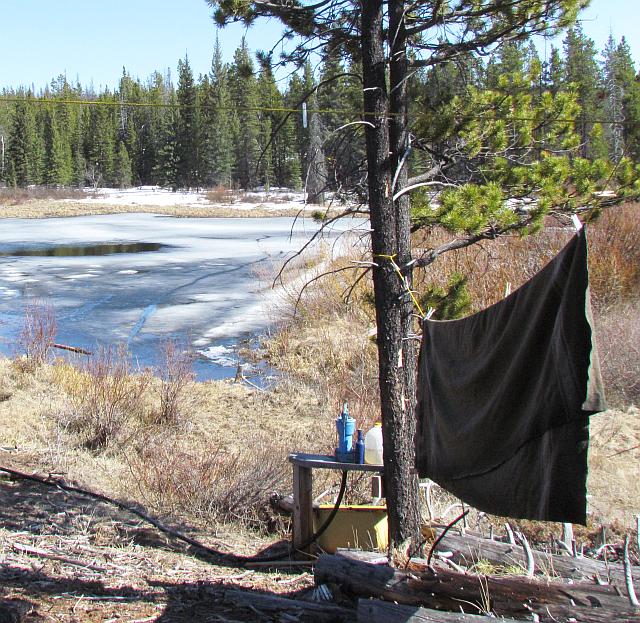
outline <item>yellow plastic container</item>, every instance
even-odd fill
[[[339,548],[346,548],[359,549],[367,551],[385,551],[388,546],[388,527],[386,506],[360,505],[346,505],[340,507],[336,516],[317,542],[320,548],[329,553],[333,553]],[[322,525],[333,509],[333,505],[320,505],[320,507],[314,510],[314,532]]]

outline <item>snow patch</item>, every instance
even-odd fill
[[[197,352],[207,359],[216,364],[225,367],[236,367],[238,362],[234,349],[223,345],[211,346],[209,348],[197,350]]]

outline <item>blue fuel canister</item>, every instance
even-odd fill
[[[338,446],[335,452],[336,459],[341,462],[353,462],[354,458],[353,453],[353,435],[355,431],[355,419],[349,416],[348,405],[345,401],[341,414],[336,420],[336,427],[338,439]]]

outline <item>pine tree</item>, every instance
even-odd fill
[[[277,87],[273,73],[268,58],[259,58],[260,64],[260,70],[257,83],[258,95],[258,105],[260,109],[258,113],[259,134],[258,139],[260,153],[257,168],[258,182],[268,189],[275,181],[276,185],[282,185],[282,179],[276,181],[276,167],[278,163],[278,152],[281,147],[281,143],[286,140],[282,132],[274,133],[284,118],[284,114],[277,111],[283,107],[283,98]]]
[[[117,130],[116,113],[117,109],[114,105],[119,100],[106,90],[97,98],[97,105],[92,106],[89,112],[86,126],[85,143],[86,175],[88,182],[94,186],[109,185],[114,182],[114,161],[116,146],[116,138]]]
[[[579,24],[569,29],[564,40],[565,60],[565,83],[572,86],[577,92],[577,100],[581,108],[578,122],[579,134],[582,145],[579,153],[584,157],[589,158],[606,157],[608,150],[603,134],[601,125],[593,122],[604,117],[602,97],[602,82],[600,69],[596,60],[596,53],[593,41],[585,36]]]
[[[624,37],[618,45],[610,35],[605,47],[602,64],[604,84],[604,90],[606,94],[605,107],[606,117],[609,122],[605,128],[605,135],[608,141],[611,157],[617,162],[626,154],[637,160],[639,144],[638,144],[640,124],[640,88],[637,81],[635,68],[628,45]]]
[[[176,95],[171,87],[171,83],[163,80],[164,88],[163,103],[168,104],[161,116],[154,136],[157,146],[153,168],[153,178],[156,183],[162,186],[169,186],[174,189],[178,188],[177,175],[177,163],[176,150],[178,121],[176,107]]]
[[[165,140],[173,136],[166,128],[172,124],[167,122],[167,118],[172,118],[173,111],[162,106],[172,101],[172,85],[166,83],[161,73],[156,71],[149,77],[142,95],[143,102],[148,105],[141,108],[140,126],[137,130],[139,157],[138,171],[140,179],[143,184],[166,184],[168,179],[174,184],[175,172],[168,175],[159,173],[164,169],[160,166],[161,152],[166,145]]]
[[[431,153],[428,140],[410,139],[408,115],[408,82],[418,69],[437,66],[464,53],[483,54],[487,49],[574,21],[582,0],[463,0],[453,3],[388,0],[305,2],[209,0],[216,9],[215,17],[220,24],[241,20],[250,24],[259,17],[280,19],[285,29],[285,37],[301,37],[292,56],[335,51],[337,43],[362,62],[367,175],[367,198],[371,229],[371,255],[376,313],[380,395],[391,559],[405,562],[419,542],[418,485],[414,470],[416,352],[411,338],[414,328],[412,303],[406,292],[412,288],[412,272],[418,266],[427,266],[448,250],[509,232],[536,228],[548,212],[577,209],[578,202],[593,205],[610,174],[615,175],[619,201],[627,190],[632,193],[637,175],[627,164],[615,171],[601,161],[591,163],[577,156],[570,125],[559,113],[576,115],[577,109],[570,95],[557,99],[541,94],[538,109],[531,112],[533,97],[529,76],[513,76],[514,92],[473,89],[467,98],[453,100],[452,133],[443,142],[458,141],[442,159]],[[452,243],[416,258],[411,254],[411,230],[418,225],[411,217],[410,193],[421,188],[440,189],[439,203],[426,210],[425,222],[452,230]],[[535,146],[535,124],[545,120],[553,112],[555,124],[548,124],[546,138],[561,143],[572,157],[541,152],[539,160],[530,162],[528,154]],[[409,179],[406,162],[412,143],[427,154],[426,169]],[[476,180],[451,181],[448,170],[465,159],[475,166]],[[511,199],[536,196],[534,209],[513,211]],[[517,156],[528,156],[522,165]]]
[[[119,140],[115,158],[114,171],[114,180],[116,185],[120,188],[127,188],[131,186],[132,178],[132,173],[131,160],[126,145],[124,141],[120,141]]]
[[[44,173],[44,183],[48,185],[68,185],[72,183],[73,179],[73,164],[71,148],[64,133],[60,130],[57,115],[54,109],[48,108],[45,112],[45,122],[43,130],[45,150]]]
[[[37,140],[35,132],[35,121],[31,104],[33,100],[30,91],[17,102],[14,107],[12,120],[7,143],[7,164],[9,172],[7,177],[9,184],[24,187],[37,182]]]
[[[563,88],[564,66],[563,60],[559,50],[556,46],[551,46],[549,60],[545,64],[543,70],[543,87],[554,95],[555,95]]]
[[[222,49],[217,35],[216,40],[209,79],[203,95],[203,102],[204,150],[207,155],[208,170],[207,183],[212,185],[231,186],[234,160],[233,155],[233,144],[234,118],[231,111],[231,104],[229,78],[229,69],[222,59]]]
[[[285,97],[285,101],[287,109],[295,109],[297,113],[292,113],[292,117],[298,163],[302,183],[306,186],[307,174],[309,167],[310,131],[310,122],[312,111],[318,107],[314,89],[315,85],[311,65],[308,61],[303,66],[302,76],[295,72],[290,81]]]
[[[123,66],[123,72],[120,80],[117,94],[120,100],[118,140],[124,143],[130,162],[130,175],[129,186],[134,180],[141,180],[143,172],[143,158],[142,149],[139,139],[139,132],[145,126],[146,117],[144,109],[136,104],[143,104],[144,98],[142,86],[138,80],[133,80]],[[129,102],[135,106],[128,106]]]
[[[175,153],[176,171],[176,182],[178,186],[188,188],[200,185],[200,118],[197,93],[191,68],[187,56],[184,61],[179,61],[178,65],[179,79],[177,93],[178,111],[177,120]]]
[[[355,109],[350,108],[349,86],[353,83],[348,82],[344,62],[344,52],[339,43],[333,42],[328,45],[324,55],[319,81],[316,100],[317,106],[320,111],[319,118],[315,120],[325,158],[325,165],[334,191],[339,191],[353,186],[357,182],[359,175],[352,170],[352,157],[353,127],[347,132],[337,131],[341,127],[358,118],[360,106]]]
[[[230,79],[230,89],[232,96],[232,105],[235,109],[237,122],[235,126],[236,134],[234,138],[235,153],[234,178],[241,187],[247,189],[255,188],[257,181],[256,176],[259,153],[259,122],[257,110],[258,106],[258,96],[253,64],[250,57],[246,41],[243,39],[240,47],[235,51],[232,75]]]

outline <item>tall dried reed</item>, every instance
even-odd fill
[[[159,380],[159,410],[152,415],[153,424],[175,424],[181,419],[188,404],[188,388],[195,378],[193,370],[193,353],[185,345],[172,338],[167,338],[161,342],[160,360],[155,372],[156,376]]]
[[[48,361],[57,331],[57,323],[54,307],[48,303],[43,301],[32,301],[25,306],[22,327],[17,340],[17,351],[26,357],[22,364],[26,368],[32,371],[44,364]]]

